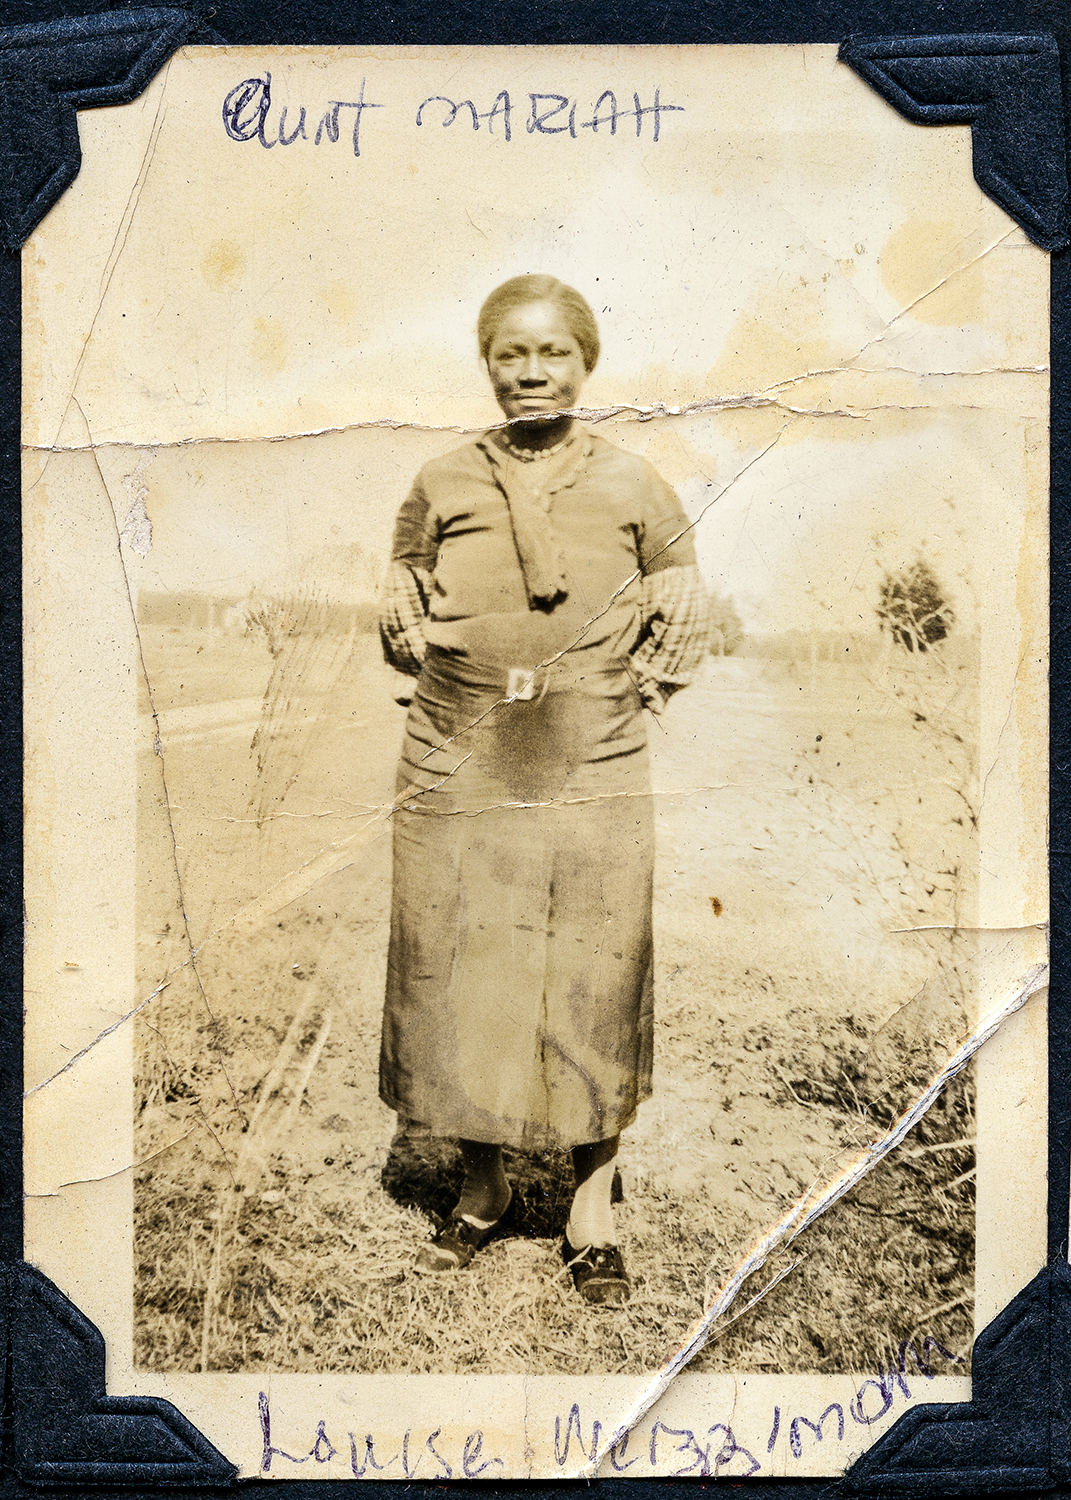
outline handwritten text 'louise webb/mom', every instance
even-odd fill
[[[603,1473],[665,1473],[681,1476],[748,1478],[765,1468],[788,1467],[783,1448],[797,1462],[816,1444],[845,1444],[854,1428],[872,1428],[885,1422],[897,1407],[914,1399],[908,1382],[909,1360],[915,1364],[912,1379],[935,1380],[934,1355],[956,1365],[964,1359],[927,1335],[921,1354],[913,1341],[901,1341],[896,1357],[863,1379],[848,1402],[830,1402],[822,1411],[796,1412],[775,1405],[765,1448],[768,1456],[781,1444],[782,1462],[761,1461],[750,1448],[741,1445],[730,1426],[717,1421],[705,1429],[674,1428],[660,1420],[627,1430],[605,1450]],[[486,1446],[482,1430],[469,1431],[460,1447],[443,1439],[441,1422],[432,1432],[407,1430],[397,1446],[374,1434],[347,1431],[339,1445],[328,1435],[326,1418],[319,1420],[311,1446],[281,1447],[274,1439],[269,1396],[261,1391],[258,1406],[262,1443],[261,1474],[279,1474],[281,1459],[289,1466],[322,1466],[340,1460],[335,1469],[359,1479],[384,1477],[432,1480],[491,1478],[506,1467],[503,1459]],[[553,1451],[558,1470],[571,1472],[596,1462],[609,1429],[604,1421],[581,1413],[580,1402],[573,1402],[567,1415],[554,1416]]]
[[[455,100],[439,94],[426,97],[407,122],[418,128],[430,126],[470,128],[509,143],[520,128],[530,135],[562,135],[576,140],[583,131],[614,136],[633,122],[637,139],[645,134],[644,121],[654,142],[659,141],[663,114],[684,112],[684,105],[662,103],[658,87],[654,89],[652,102],[643,104],[639,92],[632,91],[630,108],[627,95],[604,89],[592,106],[560,93],[534,93],[514,96],[506,89],[500,90],[484,111],[471,99]],[[273,111],[272,76],[268,71],[263,76],[243,80],[230,90],[223,104],[222,119],[228,136],[239,143],[257,140],[262,147],[291,146],[297,142],[336,143],[343,129],[351,140],[354,155],[360,157],[362,117],[366,110],[389,110],[390,106],[365,99],[365,78],[353,100],[327,100],[321,109],[286,105]],[[394,124],[390,112],[382,118]]]

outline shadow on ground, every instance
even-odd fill
[[[457,1141],[435,1136],[410,1124],[394,1135],[380,1179],[385,1192],[399,1205],[418,1209],[438,1223],[446,1220],[460,1195],[464,1171]],[[558,1151],[530,1154],[505,1148],[505,1167],[515,1195],[503,1230],[505,1236],[538,1239],[559,1238],[563,1235],[575,1184],[569,1152]],[[615,1171],[612,1201],[624,1201],[620,1175]]]

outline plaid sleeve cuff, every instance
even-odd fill
[[[381,597],[379,628],[385,659],[396,671],[408,676],[419,676],[426,651],[424,626],[431,587],[431,577],[426,571],[393,559],[389,566]]]
[[[709,648],[708,602],[706,592],[696,566],[666,568],[643,578],[641,593],[641,634],[631,659],[634,676],[646,706],[659,714],[672,694],[689,683],[704,660]]]

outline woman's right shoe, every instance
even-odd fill
[[[438,1231],[429,1244],[422,1246],[417,1255],[415,1265],[418,1270],[439,1272],[459,1270],[469,1265],[476,1254],[501,1227],[513,1203],[513,1195],[500,1217],[491,1224],[481,1226],[455,1213]]]
[[[617,1246],[589,1246],[579,1251],[575,1250],[565,1237],[562,1249],[563,1259],[572,1276],[574,1286],[583,1300],[593,1305],[619,1305],[628,1300],[631,1292],[631,1284],[619,1250]]]

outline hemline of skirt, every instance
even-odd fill
[[[611,1128],[596,1136],[585,1140],[570,1140],[550,1128],[527,1126],[522,1132],[510,1131],[500,1132],[493,1136],[485,1128],[475,1127],[471,1130],[455,1122],[451,1125],[439,1125],[434,1122],[415,1118],[400,1098],[381,1087],[379,1095],[381,1102],[397,1114],[399,1127],[404,1126],[439,1139],[470,1140],[483,1144],[495,1145],[530,1154],[551,1151],[567,1151],[577,1147],[615,1138],[635,1123],[639,1106],[653,1097],[653,1089],[648,1089],[639,1096],[634,1107]]]

